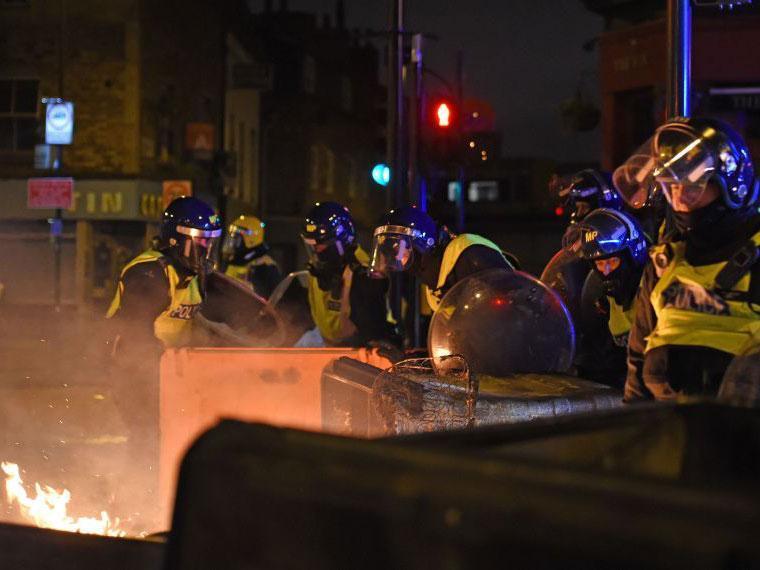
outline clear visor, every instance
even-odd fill
[[[198,274],[205,274],[216,266],[217,259],[217,249],[218,237],[192,237],[188,236],[185,240],[182,249],[182,254],[188,267]]]
[[[683,194],[692,201],[698,201],[705,189],[715,166],[714,157],[705,144],[703,138],[696,137],[690,132],[678,129],[666,129],[657,133],[645,143],[622,165],[613,173],[613,182],[629,205],[636,208],[644,207],[657,191],[661,190],[672,205],[674,191]]]
[[[408,269],[411,265],[413,261],[413,255],[412,240],[410,236],[401,234],[383,234],[375,235],[373,242],[373,247],[372,256],[370,264],[370,273],[376,276],[386,276],[391,272],[399,272]]]
[[[184,243],[180,244],[180,253],[184,264],[193,271],[199,274],[203,274],[211,270],[216,265],[217,259],[217,244],[222,232],[221,229],[205,230],[183,226],[177,226],[176,231],[180,234],[184,236]]]
[[[243,236],[236,232],[234,233],[230,233],[226,235],[222,245],[222,254],[225,259],[229,259],[235,256],[236,251],[242,248],[243,244]]]
[[[331,240],[324,242],[318,242],[313,239],[301,236],[307,253],[309,264],[316,266],[334,263],[339,263],[345,253],[341,240]]]

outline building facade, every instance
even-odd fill
[[[62,293],[65,304],[110,299],[122,262],[145,247],[155,232],[164,205],[163,190],[166,181],[180,181],[199,197],[221,208],[227,205],[218,166],[224,150],[224,106],[233,95],[228,94],[229,21],[234,17],[234,3],[221,7],[209,0],[151,2],[147,0],[63,0],[56,2],[29,0],[0,6],[0,215],[4,221],[0,239],[5,244],[0,255],[0,280],[5,286],[5,302],[46,303],[51,297],[53,279],[48,223],[54,212],[26,208],[27,179],[34,177],[57,175],[74,178],[74,206],[63,212],[62,257]],[[39,154],[35,167],[35,146],[43,143],[44,109],[42,98],[63,98],[75,104],[74,142],[64,148],[61,168],[53,172]],[[230,201],[237,208],[237,200],[253,202],[257,187],[232,175],[228,185],[235,190]],[[19,264],[36,267],[34,277],[20,275]]]

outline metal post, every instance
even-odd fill
[[[403,0],[389,0],[388,63],[388,77],[387,88],[388,98],[387,113],[387,163],[392,171],[386,201],[386,207],[400,207],[406,196],[405,190],[406,176],[404,149],[404,124],[403,54],[404,8]],[[390,281],[390,292],[389,296],[391,311],[398,323],[403,319],[401,314],[403,291],[402,274],[392,274]]]
[[[667,0],[667,49],[668,57],[667,110],[668,119],[680,116],[689,117],[691,110],[691,99],[690,95],[691,81],[691,41],[692,19],[690,0]]]
[[[466,182],[464,162],[464,155],[462,147],[463,111],[463,54],[461,50],[457,52],[457,107],[459,115],[455,144],[459,147],[456,154],[459,158],[459,165],[457,171],[457,178],[459,187],[456,197],[456,227],[458,233],[462,233],[465,228],[465,202]]]
[[[61,236],[63,228],[62,209],[56,208],[53,220],[49,220],[50,224],[50,237],[53,253],[53,289],[54,311],[59,312],[61,308]],[[66,11],[65,0],[60,0],[59,5],[58,71],[58,97],[63,101],[64,93],[64,73],[65,53],[64,44],[66,32]],[[52,169],[59,175],[63,167],[63,145],[54,145],[56,151]]]
[[[422,184],[418,162],[419,138],[421,119],[423,59],[422,47],[423,38],[421,34],[415,34],[412,38],[411,58],[412,78],[409,100],[408,183],[410,199],[423,211],[427,211],[427,202],[425,192],[425,186]],[[412,347],[417,348],[422,346],[421,331],[420,298],[420,280],[414,276],[411,280],[411,289],[409,293],[409,312],[412,316]]]
[[[390,0],[389,21],[388,66],[388,86],[387,145],[387,162],[391,168],[391,178],[389,186],[390,193],[387,199],[388,206],[398,207],[403,203],[405,196],[406,171],[405,167],[404,142],[405,129],[403,76],[404,6],[403,0]]]
[[[422,96],[422,34],[416,34],[412,37],[411,60],[412,79],[409,100],[409,133],[408,156],[408,183],[410,200],[426,211],[420,192],[421,188],[419,177],[418,152]]]

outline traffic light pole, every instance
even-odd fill
[[[402,205],[406,195],[406,179],[404,137],[405,131],[403,55],[404,35],[404,0],[390,0],[389,21],[388,66],[388,82],[387,89],[388,93],[387,134],[387,163],[391,168],[390,190],[387,201],[389,206],[396,207]]]
[[[406,196],[405,188],[407,178],[405,165],[404,144],[405,125],[404,114],[403,56],[404,34],[404,0],[389,0],[388,63],[387,90],[388,95],[387,114],[387,163],[390,167],[391,173],[389,185],[389,191],[386,195],[386,204],[388,208],[401,206]],[[397,322],[402,322],[403,273],[396,273],[391,275],[389,300],[391,311]]]
[[[427,198],[424,184],[421,179],[419,164],[419,139],[421,120],[421,106],[423,99],[422,87],[423,61],[422,43],[423,39],[422,34],[415,34],[412,38],[411,59],[412,83],[410,91],[409,107],[408,183],[410,198],[422,211],[427,211]],[[417,348],[422,346],[420,303],[420,281],[416,277],[411,279],[411,289],[409,293],[409,311],[412,316],[412,346]]]
[[[463,119],[462,115],[463,111],[463,54],[460,49],[457,53],[457,108],[459,111],[459,119],[457,122],[457,142],[459,147],[458,154],[462,154],[459,163],[457,171],[458,192],[456,194],[456,227],[458,233],[463,233],[465,228],[465,199],[466,185],[465,168],[463,152]]]

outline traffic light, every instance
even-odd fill
[[[385,163],[379,163],[374,165],[371,171],[371,175],[374,182],[383,187],[387,186],[390,181],[390,169]]]
[[[437,99],[432,106],[431,124],[435,130],[442,133],[447,132],[454,131],[458,117],[457,109],[454,103],[447,99]]]
[[[447,128],[451,126],[451,109],[447,102],[440,102],[436,110],[437,125],[441,128]]]

